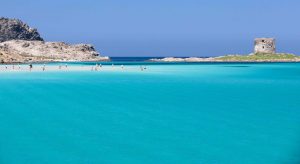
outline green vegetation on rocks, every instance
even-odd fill
[[[218,57],[214,58],[217,60],[226,61],[300,61],[300,56],[295,55],[293,54],[279,53],[275,54],[261,53],[255,53],[257,54],[243,55],[230,55]]]

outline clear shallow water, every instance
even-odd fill
[[[300,163],[300,129],[300,64],[278,64],[211,64],[169,65],[149,65],[147,71],[116,71],[94,72],[46,72],[0,73],[0,164],[78,163],[138,163],[242,163]],[[131,65],[132,68],[140,66]]]

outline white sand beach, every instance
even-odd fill
[[[13,64],[7,65],[0,65],[0,73],[3,72],[40,72],[59,71],[63,72],[80,71],[146,71],[147,67],[145,66],[140,66],[136,65],[134,66],[114,65],[89,65],[71,64],[67,64],[64,63],[60,64],[32,64],[32,68],[30,68],[30,64],[23,64],[17,65],[19,64],[11,65]]]

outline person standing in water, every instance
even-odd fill
[[[46,65],[44,63],[42,69],[44,72],[45,70]]]
[[[31,64],[29,65],[30,73],[32,71],[33,67],[33,65]]]

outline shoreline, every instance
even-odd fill
[[[212,57],[206,57],[208,58],[200,57],[167,57],[159,59],[160,58],[155,58],[148,60],[151,62],[176,62],[181,63],[179,62],[184,62],[188,63],[193,62],[197,63],[197,62],[201,63],[209,62],[213,63],[224,62],[229,62],[227,63],[234,62],[257,63],[274,63],[278,62],[282,63],[287,62],[300,62],[300,56],[298,56],[291,54],[277,53],[279,54],[268,54],[260,53],[262,54],[257,53],[259,54],[239,55],[231,55]]]
[[[58,63],[72,63],[76,62],[80,63],[89,62],[108,62],[112,60],[107,56],[102,56],[100,57],[98,58],[100,59],[90,60],[79,60],[81,61],[77,60],[52,60],[38,61],[34,61],[18,62],[4,62],[0,63],[0,65],[10,64],[8,65],[17,64],[41,64]]]
[[[241,60],[237,61],[150,61],[148,62],[159,63],[300,63],[300,61],[292,61],[294,60],[288,61],[283,60],[277,61],[246,61]]]
[[[109,65],[103,65],[99,64],[91,65],[70,64],[66,63],[62,63],[60,64],[56,63],[50,64],[52,63],[46,64],[43,63],[39,64],[29,64],[31,65],[23,64],[0,64],[0,74],[3,73],[19,73],[24,72],[22,73],[41,72],[72,72],[76,71],[91,72],[108,72],[106,71],[113,72],[111,71],[126,72],[137,71],[141,72],[146,71],[147,67],[138,65],[133,66],[125,65],[113,65],[115,64]],[[29,66],[32,65],[32,67]]]
[[[75,67],[84,66],[94,66],[97,64],[105,66],[113,66],[111,65],[119,66],[123,65],[124,66],[131,66],[152,65],[157,65],[162,64],[162,65],[183,64],[191,64],[204,63],[208,64],[221,63],[227,64],[226,63],[230,64],[249,63],[249,64],[254,63],[252,64],[259,63],[288,63],[300,63],[300,59],[299,61],[292,61],[294,60],[289,61],[285,60],[269,61],[218,61],[169,61],[163,61],[159,60],[155,61],[151,60],[139,61],[123,61],[103,60],[98,60],[96,61],[57,61],[37,62],[16,62],[4,63],[0,63],[0,68],[6,66],[19,66],[17,65],[24,66],[29,66],[30,64],[39,66],[44,65],[51,66],[56,65],[56,66],[68,64],[71,66],[77,66]]]

